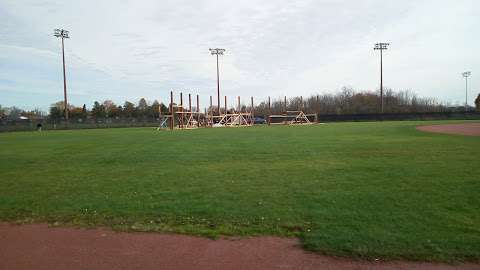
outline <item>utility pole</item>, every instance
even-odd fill
[[[381,104],[381,112],[383,115],[384,109],[383,90],[383,50],[387,50],[387,47],[391,44],[387,43],[376,43],[374,49],[375,50],[380,50],[380,86]]]
[[[64,40],[65,38],[69,38],[69,31],[62,29],[54,29],[54,36],[60,38],[61,38],[62,44],[62,53],[63,67],[63,71],[64,91],[64,103],[65,119],[68,123],[69,118],[68,111],[67,90],[66,83],[65,58],[64,47]]]
[[[465,79],[465,112],[469,111],[468,110],[468,78],[471,74],[471,72],[469,71],[465,71],[467,72],[463,72],[462,75]]]
[[[218,115],[220,115],[220,92],[219,73],[219,55],[223,55],[226,50],[225,49],[217,48],[214,49],[210,48],[209,50],[211,54],[212,55],[216,55],[217,73],[217,105]]]

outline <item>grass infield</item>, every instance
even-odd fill
[[[288,127],[282,126],[246,128],[204,129],[181,131],[157,131],[151,128],[109,129],[62,131],[4,133],[0,135],[0,220],[22,222],[44,222],[85,226],[106,226],[122,230],[176,232],[208,236],[229,235],[273,235],[301,237],[307,249],[328,254],[369,259],[375,258],[444,261],[479,261],[480,254],[480,137],[434,134],[415,130],[416,125],[442,122],[367,122]]]

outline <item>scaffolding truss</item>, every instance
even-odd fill
[[[254,124],[254,120],[253,115],[250,111],[246,113],[229,113],[222,115],[218,124],[227,127],[251,126]]]
[[[280,124],[293,125],[312,124],[317,121],[317,115],[315,114],[306,114],[302,111],[287,111],[283,114],[279,115],[270,115],[269,118],[269,123],[272,124]],[[282,121],[278,122],[272,121],[272,119],[273,119],[278,119]],[[314,120],[313,122],[308,118],[313,116]]]
[[[166,128],[173,129],[195,129],[201,127],[246,127],[253,126],[255,123],[254,113],[255,109],[252,96],[249,108],[244,105],[242,106],[240,100],[240,96],[237,96],[237,103],[235,108],[228,109],[227,96],[225,96],[224,108],[215,108],[212,104],[212,96],[210,96],[210,107],[204,109],[204,113],[199,113],[199,95],[196,95],[196,107],[192,107],[192,99],[191,94],[188,94],[188,106],[184,107],[183,98],[183,93],[180,91],[180,100],[179,104],[174,103],[173,91],[170,91],[170,97],[169,112],[165,115],[159,115],[160,124],[158,129]],[[318,114],[306,114],[303,110],[304,106],[303,97],[300,97],[300,105],[297,104],[297,110],[287,111],[287,97],[285,96],[283,104],[283,113],[276,115],[270,114],[271,110],[271,104],[270,97],[268,97],[268,111],[266,115],[268,120],[267,124],[304,125],[318,123]]]

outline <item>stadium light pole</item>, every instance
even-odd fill
[[[65,38],[69,38],[69,31],[62,29],[54,29],[54,36],[58,38],[61,38],[62,46],[62,53],[63,67],[63,71],[64,91],[64,105],[65,115],[65,119],[68,123],[69,118],[68,111],[67,92],[66,81],[65,62],[64,45],[64,40]]]
[[[471,72],[469,71],[465,71],[467,72],[463,72],[462,75],[465,79],[465,112],[469,111],[468,110],[468,78],[471,74]]]
[[[217,73],[217,107],[218,115],[220,115],[220,93],[219,74],[219,55],[223,55],[226,50],[225,49],[217,48],[214,49],[210,48],[209,50],[211,54],[212,55],[216,55]]]
[[[387,47],[391,44],[387,43],[376,43],[374,49],[375,50],[380,50],[380,86],[381,104],[381,112],[383,115],[384,110],[383,91],[383,50],[387,50]]]

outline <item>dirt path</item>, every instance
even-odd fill
[[[471,136],[480,136],[480,123],[468,123],[464,124],[456,124],[436,125],[422,126],[418,126],[417,129],[422,131],[438,133],[455,134]]]
[[[467,264],[455,265],[424,263],[400,262],[362,262],[323,256],[307,252],[301,249],[298,240],[289,238],[262,237],[234,240],[228,239],[212,240],[204,238],[170,234],[142,233],[119,233],[104,229],[94,229],[90,230],[67,228],[50,228],[46,225],[13,225],[0,223],[0,269],[34,269],[43,270],[67,269],[71,270],[84,269],[213,269],[353,269],[480,269],[480,264]]]

